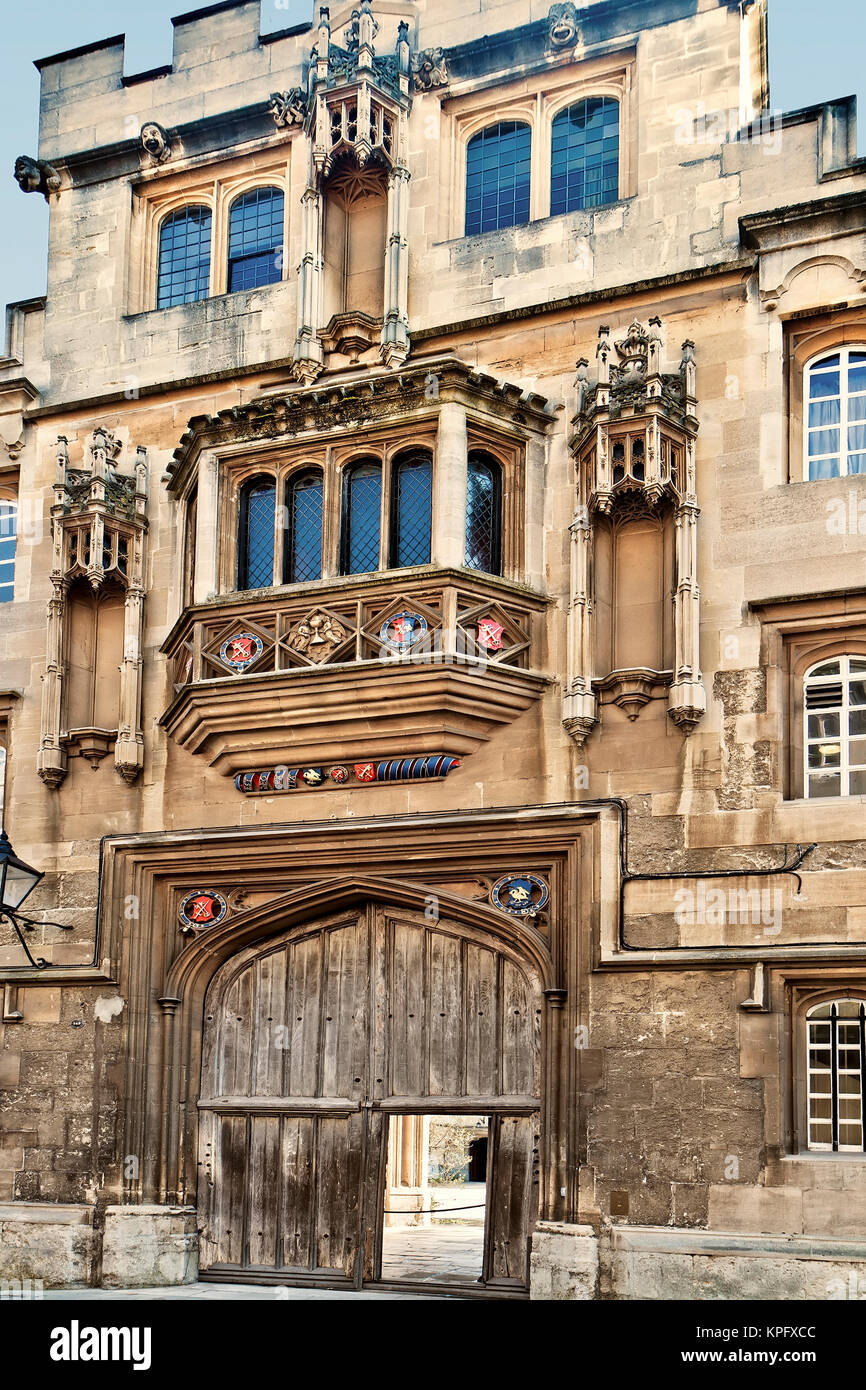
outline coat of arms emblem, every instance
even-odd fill
[[[491,619],[483,619],[478,622],[477,631],[477,641],[478,645],[488,651],[497,651],[502,650],[504,643],[504,626]]]
[[[425,618],[418,613],[401,612],[388,619],[382,626],[380,632],[380,640],[394,650],[400,652],[407,651],[423,638],[427,631],[428,625]]]
[[[257,635],[248,632],[235,635],[225,641],[220,650],[221,661],[233,670],[241,672],[246,670],[256,661],[263,651],[263,642]]]
[[[183,930],[188,931],[209,927],[222,921],[226,914],[228,907],[226,899],[219,893],[211,890],[197,890],[186,895],[180,905],[178,914]]]
[[[532,918],[545,907],[549,899],[549,889],[547,883],[538,876],[529,873],[520,875],[508,875],[501,878],[494,884],[489,897],[494,906],[502,910],[521,917]]]

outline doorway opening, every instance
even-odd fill
[[[430,1114],[390,1116],[383,1217],[381,1276],[383,1280],[430,1283],[479,1282],[483,1279],[487,1208],[489,1115]]]

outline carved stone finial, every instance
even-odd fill
[[[449,81],[446,56],[442,47],[422,51],[412,56],[411,64],[415,89],[419,91],[427,91],[447,85]]]
[[[16,159],[14,167],[14,177],[23,192],[41,192],[47,201],[51,192],[58,192],[61,185],[60,175],[50,164],[22,155]]]
[[[268,109],[274,120],[275,124],[278,128],[289,128],[296,125],[303,125],[307,114],[307,93],[301,88],[296,88],[283,92],[274,92],[270,96]]]
[[[551,6],[548,17],[548,38],[549,46],[556,50],[561,50],[576,46],[580,39],[577,10],[574,3],[561,3]]]
[[[156,122],[146,122],[141,128],[140,135],[140,142],[143,150],[157,163],[163,163],[169,159],[172,151],[169,138],[164,128]]]

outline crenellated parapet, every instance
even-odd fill
[[[572,525],[572,589],[570,609],[570,664],[564,721],[580,744],[598,723],[600,702],[616,703],[634,721],[645,704],[667,691],[669,716],[680,728],[692,729],[707,709],[699,656],[700,594],[697,571],[697,528],[699,515],[694,451],[698,427],[694,343],[686,340],[677,372],[664,371],[662,321],[653,317],[646,326],[636,320],[621,339],[612,341],[606,325],[598,333],[596,381],[590,383],[587,359],[578,361],[577,407],[570,444],[576,466],[578,511]]]

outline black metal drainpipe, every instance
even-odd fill
[[[614,806],[619,812],[620,831],[619,840],[620,878],[618,914],[618,942],[620,950],[642,952],[649,948],[632,945],[625,938],[625,891],[628,883],[640,881],[675,881],[726,878],[792,876],[797,880],[797,894],[802,891],[802,880],[798,871],[806,858],[818,845],[814,843],[804,848],[798,844],[794,860],[788,864],[788,845],[785,846],[785,861],[783,865],[767,869],[742,869],[693,872],[672,872],[650,873],[631,872],[628,867],[628,804],[623,798],[605,798],[575,803],[581,806]],[[676,952],[690,948],[675,946],[648,949],[658,952]],[[766,950],[766,945],[738,945],[737,950]],[[815,942],[785,942],[786,946],[807,947]],[[700,949],[726,949],[720,946]]]

